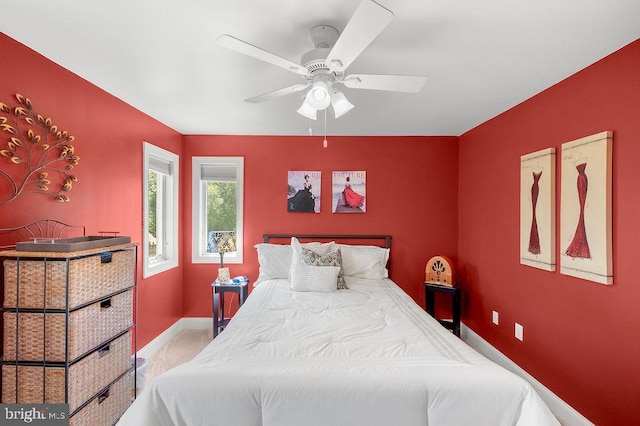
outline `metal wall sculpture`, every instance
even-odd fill
[[[11,107],[0,101],[0,134],[2,138],[0,142],[0,165],[0,184],[4,188],[0,193],[0,206],[7,204],[26,192],[43,193],[60,202],[70,202],[69,194],[77,178],[71,171],[78,165],[80,158],[75,154],[74,139],[67,131],[59,130],[52,120],[35,111],[30,99],[20,94],[16,94],[17,106]]]

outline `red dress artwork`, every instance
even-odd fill
[[[537,222],[536,215],[536,211],[537,201],[539,193],[539,181],[542,174],[542,170],[538,173],[533,172],[533,183],[531,189],[532,212],[533,214],[531,228],[530,233],[529,246],[528,251],[533,254],[540,254],[540,243]]]
[[[577,227],[572,241],[566,251],[567,255],[574,258],[591,258],[586,232],[584,217],[584,211],[588,186],[588,180],[585,171],[587,164],[586,162],[577,165],[576,168],[578,172],[577,183],[577,188],[580,207],[580,212]]]
[[[353,191],[350,184],[346,184],[343,191],[343,195],[346,205],[353,208],[362,207],[364,203],[365,196],[359,194]]]

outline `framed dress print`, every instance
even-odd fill
[[[321,171],[288,171],[288,178],[287,203],[287,211],[289,212],[320,213],[321,175]]]
[[[561,273],[604,284],[613,284],[612,229],[612,131],[607,131],[562,144],[561,204],[560,239],[561,251],[560,255]]]
[[[550,271],[556,271],[556,217],[555,213],[556,159],[556,148],[549,148],[521,156],[520,197],[520,263],[526,265]]]
[[[366,171],[334,171],[332,177],[332,213],[366,213]]]

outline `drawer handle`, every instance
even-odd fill
[[[111,297],[100,302],[100,309],[102,310],[110,308],[112,306]]]
[[[100,404],[107,399],[110,395],[110,390],[109,388],[104,391],[98,396],[98,404]]]
[[[110,344],[108,344],[98,350],[98,357],[100,358],[109,354],[110,350]]]
[[[106,263],[111,263],[112,261],[112,252],[102,252],[104,253],[100,253],[101,263],[105,264]]]

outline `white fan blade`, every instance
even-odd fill
[[[287,59],[281,57],[241,40],[227,34],[223,34],[215,41],[220,45],[243,54],[253,57],[295,73],[305,76],[309,76],[310,74],[306,68]]]
[[[352,74],[350,74],[341,81],[347,88],[362,89],[366,89],[392,91],[415,93],[419,92],[425,84],[427,77],[423,76],[395,75]]]
[[[301,91],[305,89],[311,85],[311,83],[306,84],[298,84],[277,90],[263,94],[261,95],[246,99],[245,102],[254,103],[259,103],[270,100],[293,93]]]
[[[333,47],[325,61],[331,72],[343,72],[386,27],[393,20],[393,13],[387,9],[375,2],[370,0],[364,0],[360,4]]]

